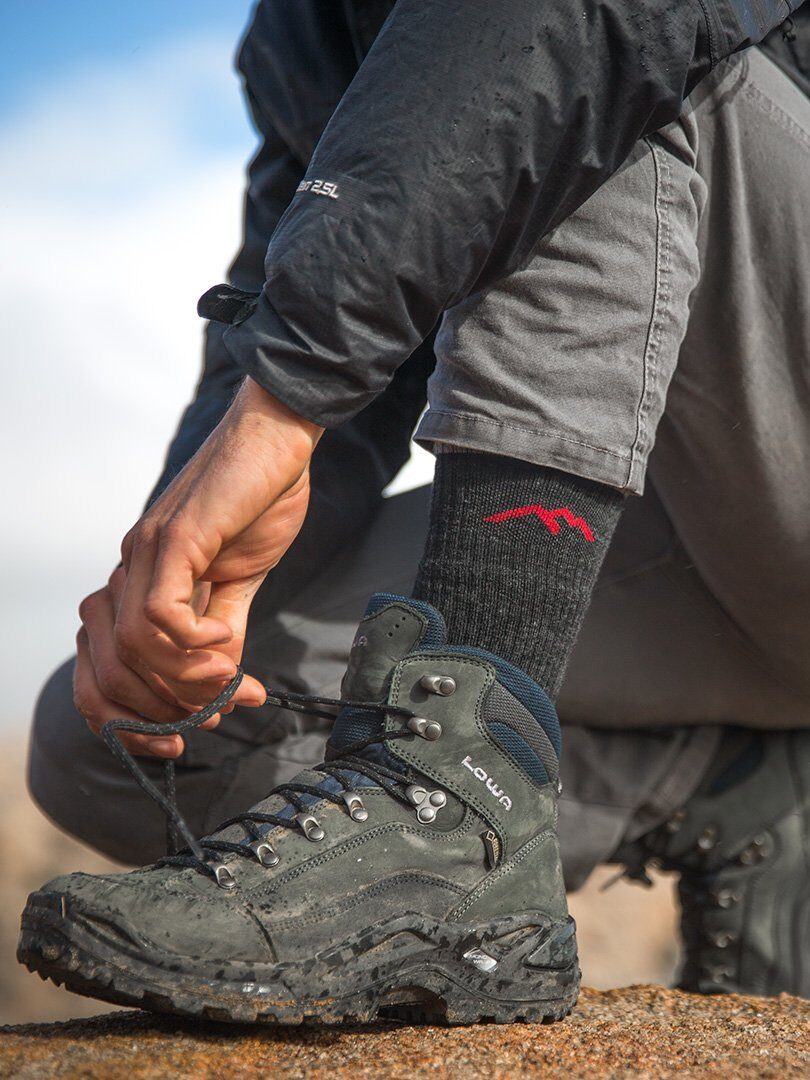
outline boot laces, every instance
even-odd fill
[[[167,855],[158,863],[190,866],[211,876],[225,889],[234,889],[237,880],[221,859],[221,854],[236,854],[270,866],[279,860],[265,836],[273,828],[301,829],[308,839],[320,840],[324,835],[316,819],[309,813],[312,804],[307,799],[327,800],[341,807],[356,820],[365,820],[367,814],[360,798],[353,790],[358,774],[382,788],[392,797],[410,807],[411,803],[406,793],[411,776],[362,755],[370,747],[413,736],[413,730],[383,731],[334,751],[334,755],[311,770],[333,780],[338,788],[337,793],[323,786],[293,781],[276,786],[265,796],[282,795],[296,813],[292,816],[250,810],[220,824],[218,831],[239,824],[247,835],[242,842],[221,840],[211,837],[196,838],[178,807],[174,761],[164,762],[164,792],[155,785],[119,739],[117,732],[151,735],[184,734],[199,727],[218,712],[233,697],[243,678],[243,670],[238,668],[237,673],[221,693],[202,709],[172,724],[116,719],[103,724],[101,733],[107,745],[141,788],[163,811],[167,824]],[[266,686],[267,703],[286,710],[333,720],[337,710],[346,707],[375,713],[380,716],[417,717],[412,710],[382,702],[354,701],[278,691]],[[181,850],[180,837],[187,845]]]

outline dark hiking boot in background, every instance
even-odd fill
[[[373,598],[355,639],[343,688],[344,699],[380,705],[344,706],[335,724],[326,765],[307,770],[203,842],[205,861],[185,852],[137,872],[104,876],[76,874],[56,879],[31,896],[23,916],[18,957],[30,968],[78,993],[143,1008],[231,1021],[333,1022],[393,1015],[458,1023],[558,1019],[569,1013],[577,998],[579,979],[573,919],[568,916],[556,835],[560,732],[552,701],[522,671],[481,650],[445,645],[442,617],[426,603],[381,594]]]
[[[678,988],[703,993],[736,993],[769,996],[784,992],[810,999],[810,731],[752,732],[731,728],[725,734],[717,756],[693,797],[666,824],[618,851],[612,860],[627,865],[629,877],[643,880],[645,863],[680,872],[681,929],[685,955]]]

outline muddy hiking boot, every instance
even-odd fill
[[[507,662],[477,649],[446,645],[442,617],[427,603],[382,594],[373,597],[355,639],[342,689],[344,701],[329,744],[326,763],[302,773],[198,846],[136,872],[99,876],[75,874],[55,879],[30,897],[23,916],[18,958],[31,969],[78,993],[146,1009],[232,1021],[333,1022],[391,1016],[456,1023],[562,1019],[576,1002],[579,980],[574,923],[568,914],[556,835],[560,730],[552,702],[530,678]],[[302,704],[326,700],[287,694]]]
[[[740,993],[769,997],[784,992],[810,999],[810,731],[745,732],[735,728],[726,733],[716,759],[694,796],[666,824],[618,851],[614,859],[627,865],[630,878],[645,880],[644,865],[649,863],[678,872],[684,960],[677,987],[701,993]]]

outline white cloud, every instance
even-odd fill
[[[117,561],[119,540],[134,520],[159,471],[164,449],[198,375],[202,327],[194,312],[198,295],[222,277],[238,242],[243,165],[254,146],[231,69],[232,43],[202,39],[181,41],[148,54],[135,54],[125,66],[87,70],[68,82],[46,88],[0,131],[0,229],[4,254],[0,266],[0,350],[6,408],[0,436],[3,465],[3,527],[0,531],[0,582],[4,702],[0,722],[24,723],[42,678],[72,650],[78,600],[101,583]],[[241,135],[227,154],[204,138],[206,117],[216,115],[218,125],[231,121]],[[425,455],[402,474],[392,490],[414,486],[428,478],[432,461]]]
[[[101,582],[117,560],[117,546],[157,476],[165,445],[194,386],[199,366],[201,325],[194,311],[198,295],[221,278],[237,244],[243,165],[254,143],[246,122],[240,120],[237,83],[230,69],[231,44],[196,39],[134,57],[124,68],[85,71],[68,84],[49,88],[0,131],[0,232],[4,254],[0,267],[0,347],[6,408],[1,433],[4,521],[0,536],[0,588],[4,597],[0,653],[4,662],[5,719],[19,722],[47,670],[71,650],[77,600]],[[243,125],[241,145],[223,156],[195,136],[188,112],[214,95],[230,95],[236,119]]]
[[[48,82],[11,117],[2,131],[3,156],[0,160],[0,189],[5,200],[43,201],[61,208],[91,210],[101,197],[107,206],[125,205],[162,190],[168,177],[176,176],[188,181],[195,159],[203,166],[212,159],[209,127],[220,137],[226,124],[235,129],[234,143],[242,137],[247,148],[250,138],[232,66],[233,43],[208,36],[171,42],[146,53],[134,53],[127,64],[114,66],[98,63],[79,70],[67,82]]]

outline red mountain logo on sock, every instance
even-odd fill
[[[514,519],[532,516],[538,517],[553,535],[557,535],[561,530],[560,520],[564,521],[568,526],[579,530],[588,542],[594,543],[595,539],[593,532],[585,520],[581,517],[577,516],[567,507],[559,507],[555,509],[547,509],[539,504],[532,504],[499,512],[483,518],[484,522],[499,523]]]

